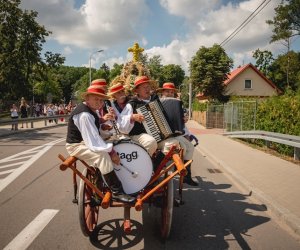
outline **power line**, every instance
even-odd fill
[[[260,13],[260,11],[264,9],[268,4],[271,0],[264,0],[248,17],[244,20],[242,24],[239,25],[228,37],[220,43],[220,46],[224,46],[225,45],[229,42],[245,27],[256,15]]]

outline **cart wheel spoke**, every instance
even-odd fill
[[[164,189],[162,193],[162,198],[161,217],[161,235],[162,239],[167,239],[169,236],[171,228],[172,222],[173,207],[174,201],[173,203],[174,197],[174,186],[173,179],[171,179],[168,183]]]
[[[79,204],[78,202],[79,216],[80,226],[82,231],[85,236],[91,236],[92,233],[97,224],[98,220],[99,207],[100,206],[96,205],[91,206],[92,200],[93,192],[91,188],[87,186],[83,180],[80,181],[79,190]],[[84,169],[83,174],[85,176],[90,180],[91,180],[91,173],[86,169]]]

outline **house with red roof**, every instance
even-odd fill
[[[225,88],[225,94],[230,96],[251,97],[267,97],[280,94],[282,91],[271,81],[261,72],[254,66],[250,63],[246,65],[241,66],[234,70],[228,75],[228,79],[224,82]],[[196,96],[199,101],[204,101],[208,99],[201,92]]]

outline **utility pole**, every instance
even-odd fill
[[[190,79],[189,81],[189,120],[191,120],[192,110],[192,83]]]

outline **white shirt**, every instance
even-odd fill
[[[119,112],[114,103],[115,102],[111,102],[113,108],[117,116],[117,120],[116,120],[119,131],[124,134],[128,134],[130,132],[134,125],[134,123],[131,123],[130,120],[133,113],[133,110],[131,105],[127,103],[125,107],[123,109],[121,113]]]
[[[95,124],[95,119],[93,115],[87,112],[80,112],[82,113],[73,116],[74,123],[77,127],[81,133],[81,135],[85,144],[91,151],[95,152],[99,152],[103,151],[107,152],[111,152],[113,145],[112,143],[107,143],[100,137],[99,132]]]

